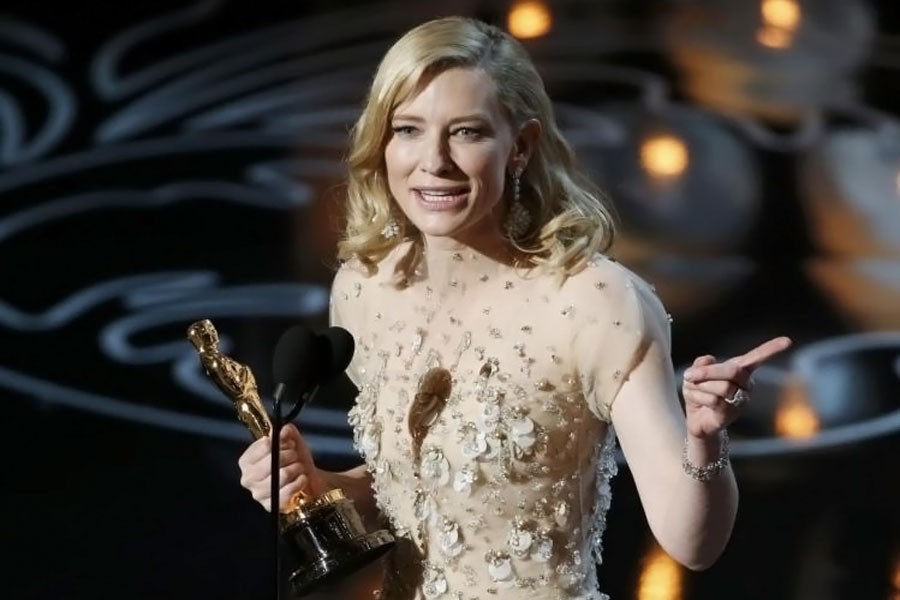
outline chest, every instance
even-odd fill
[[[538,476],[558,477],[569,471],[596,445],[606,428],[587,409],[575,358],[567,341],[571,336],[564,314],[549,319],[540,297],[519,296],[507,303],[476,298],[461,302],[426,295],[370,305],[365,326],[358,332],[356,364],[362,384],[360,399],[378,428],[379,455],[396,463],[435,469],[439,480],[441,470],[457,471],[467,465],[477,465],[481,471],[531,478]]]

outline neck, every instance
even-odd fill
[[[461,254],[467,259],[476,259],[488,261],[494,261],[509,265],[514,265],[518,253],[509,240],[499,234],[486,236],[471,240],[462,238],[423,236],[423,246],[426,258],[429,263],[438,265],[442,262],[447,260],[460,261],[456,254]]]
[[[492,215],[481,222],[465,229],[452,236],[433,236],[422,234],[423,243],[426,253],[433,255],[447,254],[451,255],[455,252],[474,253],[503,262],[510,262],[514,255],[514,248],[511,243],[501,230],[500,221]]]
[[[423,281],[436,290],[443,290],[456,287],[457,282],[482,278],[492,278],[502,269],[516,266],[523,261],[518,260],[518,254],[510,242],[501,236],[495,236],[473,245],[461,240],[445,237],[437,237],[423,236],[423,261],[420,266]]]

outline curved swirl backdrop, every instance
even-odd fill
[[[601,579],[614,598],[891,598],[900,593],[900,485],[892,464],[900,445],[900,47],[900,15],[891,2],[771,0],[547,2],[452,1],[436,6],[415,2],[237,2],[206,0],[143,5],[100,2],[4,4],[0,12],[0,389],[4,391],[9,487],[3,506],[13,568],[5,598],[186,597],[257,598],[273,592],[272,554],[267,516],[239,487],[235,460],[250,438],[225,398],[204,377],[184,331],[194,319],[211,318],[223,337],[222,349],[252,367],[263,391],[271,391],[270,354],[281,331],[296,322],[325,327],[347,137],[380,54],[409,26],[439,14],[470,14],[536,36],[523,38],[546,80],[561,124],[589,172],[601,182],[624,222],[617,257],[654,284],[673,316],[675,363],[680,369],[701,352],[726,356],[775,334],[790,334],[798,343],[788,356],[759,372],[753,408],[734,429],[734,453],[743,504],[733,543],[714,570],[693,575],[666,563],[651,540],[626,469],[617,481]],[[324,466],[338,468],[355,462],[346,419],[353,387],[343,379],[327,387],[299,419]]]

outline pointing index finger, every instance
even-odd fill
[[[763,343],[744,354],[733,359],[736,362],[743,368],[751,372],[757,368],[763,363],[775,355],[784,351],[792,345],[792,341],[789,337],[781,336],[769,340]]]

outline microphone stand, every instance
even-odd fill
[[[276,388],[273,398],[272,441],[270,456],[270,511],[273,517],[273,521],[275,548],[275,572],[276,600],[281,600],[282,562],[281,558],[280,513],[280,505],[279,501],[280,491],[280,435],[283,423],[289,422],[298,416],[303,407],[310,402],[320,389],[320,385],[315,385],[311,391],[302,393],[287,415],[283,415],[281,409],[281,400],[285,387],[279,384]]]

